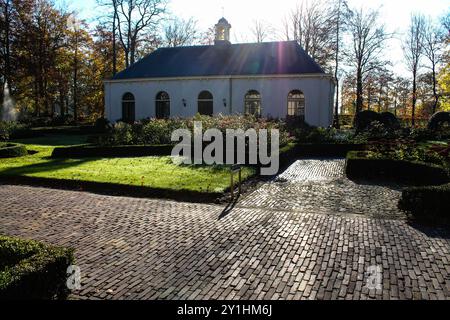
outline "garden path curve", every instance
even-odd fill
[[[343,160],[316,160],[316,162],[299,161],[276,179],[243,198],[231,211],[224,215],[224,206],[186,203],[163,200],[114,197],[81,192],[22,186],[0,185],[0,233],[45,241],[54,244],[76,248],[77,264],[81,267],[82,288],[70,297],[77,299],[348,299],[450,299],[450,237],[447,231],[413,227],[404,220],[389,198],[399,197],[399,191],[385,187],[357,184],[345,179],[342,174]],[[368,275],[367,271],[370,266],[378,266],[382,269],[380,289],[367,288]],[[317,174],[307,177],[303,174],[317,170]],[[381,218],[377,218],[377,211],[384,211]]]

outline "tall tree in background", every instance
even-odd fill
[[[334,24],[333,22],[336,37],[335,42],[335,57],[334,76],[336,84],[335,104],[334,117],[333,124],[335,128],[340,128],[339,117],[339,102],[340,94],[339,90],[340,88],[339,84],[340,78],[339,80],[340,65],[339,65],[341,54],[341,39],[342,35],[345,30],[345,26],[346,17],[348,17],[349,11],[347,3],[345,0],[336,0],[335,3],[335,9],[333,12],[334,20]]]
[[[121,45],[125,53],[126,68],[127,67],[135,62],[137,52],[142,41],[144,41],[144,36],[153,33],[157,32],[158,26],[166,12],[166,0],[116,0],[118,8],[117,15],[117,21],[118,33]]]
[[[424,47],[425,21],[423,15],[416,14],[411,16],[411,22],[403,44],[403,48],[406,64],[408,68],[412,73],[412,95],[411,116],[412,126],[415,127],[415,118],[417,98],[417,79],[420,66],[420,62],[424,52]]]
[[[272,29],[269,24],[264,21],[260,20],[253,20],[253,25],[251,29],[251,32],[254,37],[254,38],[257,43],[261,43],[265,41],[272,32]]]
[[[196,43],[199,37],[199,31],[198,33],[197,22],[193,18],[187,19],[187,20],[175,17],[168,22],[163,28],[164,38],[164,45],[168,47],[174,47],[191,45]]]
[[[0,45],[1,68],[3,77],[2,82],[1,88],[3,89],[3,85],[10,82],[11,66],[11,44],[13,11],[12,0],[0,0],[0,41],[1,47]]]
[[[441,52],[443,45],[443,36],[439,28],[433,25],[432,19],[427,19],[429,20],[425,20],[424,31],[424,44],[423,49],[424,55],[427,59],[429,63],[428,67],[431,71],[432,81],[432,86],[434,101],[432,109],[432,113],[434,114],[438,108],[439,100],[439,95],[437,89],[437,66],[441,59]]]
[[[362,10],[351,12],[347,24],[351,39],[351,44],[349,49],[346,53],[348,64],[354,68],[356,81],[356,113],[362,111],[363,107],[363,80],[365,75],[378,68],[384,64],[380,57],[385,45],[386,40],[390,38],[390,35],[386,33],[384,25],[379,23],[379,11],[375,10],[364,11]]]
[[[314,0],[309,3],[303,2],[290,12],[284,22],[284,35],[286,40],[296,40],[308,54],[320,64],[323,68],[329,72],[333,69],[333,65],[335,56],[335,29],[334,8],[327,5],[327,3],[320,0]]]

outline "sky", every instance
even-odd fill
[[[214,25],[224,15],[232,26],[231,37],[232,42],[254,42],[251,29],[255,19],[267,22],[275,29],[281,29],[283,19],[298,3],[309,0],[280,0],[276,1],[270,0],[171,0],[169,6],[171,13],[182,18],[188,18],[192,17],[197,20],[197,24],[200,29],[205,30]],[[365,8],[380,9],[381,14],[380,21],[384,21],[388,32],[396,32],[397,39],[406,31],[412,14],[418,12],[435,19],[450,11],[450,0],[347,0],[350,7],[356,9]],[[90,23],[95,23],[95,17],[98,12],[96,8],[96,0],[56,0],[57,3],[66,3],[70,8],[79,12],[79,17],[85,19]],[[408,74],[403,64],[403,54],[400,41],[395,38],[389,41],[386,50],[386,57],[393,62],[395,72],[401,74]]]

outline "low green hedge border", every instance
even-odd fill
[[[20,144],[13,144],[8,143],[4,144],[0,144],[0,158],[5,158],[20,157],[22,156],[29,155],[25,146]]]
[[[298,143],[297,146],[297,152],[299,156],[328,157],[345,157],[349,151],[359,151],[365,149],[365,144],[333,143],[314,143],[316,144]]]
[[[122,157],[126,158],[129,157],[163,156],[171,155],[174,145],[156,145],[154,146],[115,146],[111,147],[103,146],[81,146],[62,148],[55,148],[52,153],[51,158],[76,158],[97,157],[101,158]]]
[[[402,196],[399,202],[399,208],[406,211],[410,212],[416,220],[434,223],[439,223],[450,224],[450,184],[443,184],[445,185],[434,186],[414,187],[403,189]]]
[[[25,240],[4,236],[0,236],[0,299],[66,299],[69,292],[66,286],[67,274],[66,274],[68,266],[74,264],[74,254],[72,249],[49,246],[39,242],[31,240]]]
[[[352,179],[372,179],[393,181],[417,185],[433,185],[444,184],[450,181],[448,173],[443,167],[437,165],[419,162],[413,162],[400,160],[384,159],[368,159],[365,157],[366,153],[359,151],[352,151],[347,154],[346,169],[346,176]]]
[[[130,146],[81,146],[62,148],[55,148],[52,154],[52,158],[74,158],[97,157],[103,158],[118,157],[135,157],[158,156],[170,156],[174,145]],[[366,146],[362,144],[313,144],[291,143],[280,148],[280,155],[285,150],[289,149],[289,151],[299,157],[308,156],[321,156],[325,157],[344,156],[351,150],[363,150]]]

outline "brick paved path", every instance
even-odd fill
[[[411,227],[403,219],[376,219],[358,215],[332,215],[332,206],[326,206],[322,209],[303,207],[282,209],[278,206],[254,207],[245,203],[251,200],[250,195],[227,214],[223,213],[223,206],[180,203],[173,201],[111,197],[79,192],[17,186],[0,185],[0,233],[42,240],[55,244],[75,247],[79,266],[82,271],[82,290],[75,292],[73,298],[154,299],[240,299],[367,299],[371,298],[416,299],[450,299],[450,238],[447,232],[435,230],[421,230]],[[374,264],[382,267],[382,290],[370,290],[365,287],[368,275],[365,271]],[[262,186],[267,188],[292,182],[280,182]],[[320,162],[321,166],[332,166],[332,162]]]
[[[367,184],[358,184],[349,180],[344,176],[345,164],[345,159],[318,159],[316,160],[299,160],[281,174],[272,182],[264,185],[241,201],[240,206],[253,208],[258,207],[283,210],[306,211],[331,214],[355,214],[383,218],[396,218],[405,216],[398,208],[398,202],[401,196],[401,190],[397,187],[390,187]]]

